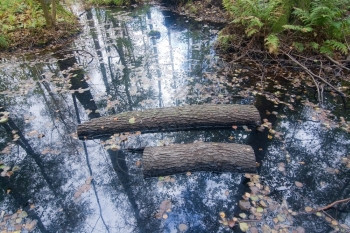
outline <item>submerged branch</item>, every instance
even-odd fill
[[[296,64],[302,68],[307,73],[313,78],[316,78],[320,80],[324,83],[328,85],[330,87],[336,92],[343,97],[347,97],[344,93],[340,91],[325,79],[320,76],[315,74],[309,69],[304,65],[302,64],[292,56],[288,53],[283,51],[283,55],[284,54],[289,58]]]
[[[324,207],[318,208],[317,211],[327,210],[327,209],[331,208],[336,205],[341,203],[350,202],[350,198],[345,198],[347,199],[338,200]]]

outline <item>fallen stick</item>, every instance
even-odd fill
[[[199,171],[226,172],[256,172],[256,163],[254,151],[251,146],[231,143],[208,143],[198,142],[200,143],[186,144],[177,144],[160,147],[145,147],[143,154],[143,171],[144,177],[164,176],[179,173]]]
[[[305,72],[309,74],[311,77],[316,78],[320,80],[324,83],[328,85],[330,87],[341,96],[343,97],[347,97],[344,93],[340,91],[325,79],[320,76],[315,74],[309,69],[298,61],[292,56],[288,53],[287,52],[283,52],[283,54],[285,54],[287,56],[295,63],[305,70]]]
[[[318,208],[317,211],[327,210],[328,209],[334,206],[335,205],[346,202],[350,202],[350,198],[345,198],[347,199],[338,200],[324,207]]]
[[[260,116],[258,110],[252,105],[223,105],[191,105],[179,107],[174,107],[151,109],[141,111],[125,112],[111,116],[96,118],[82,124],[78,125],[77,133],[80,139],[90,139],[102,137],[118,133],[127,132],[133,132],[140,131],[141,133],[145,133],[165,131],[173,131],[199,129],[210,128],[216,128],[231,127],[234,125],[239,125],[256,126],[260,124]]]

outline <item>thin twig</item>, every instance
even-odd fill
[[[339,204],[340,203],[349,202],[350,200],[350,198],[345,198],[347,199],[338,200],[324,207],[318,208],[317,212],[318,211],[326,210],[334,206],[335,205]]]
[[[342,68],[350,71],[350,69],[345,66],[332,58],[330,56],[326,55],[325,55],[328,59],[337,65]]]
[[[309,69],[298,61],[292,56],[289,53],[283,52],[286,56],[288,56],[291,60],[302,68],[312,77],[317,78],[326,84],[330,87],[336,92],[343,97],[347,97],[344,93],[340,91],[330,83],[328,81],[321,77],[315,74]]]

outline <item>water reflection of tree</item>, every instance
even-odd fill
[[[142,217],[140,213],[140,209],[136,201],[136,196],[134,195],[132,185],[130,181],[128,170],[126,163],[126,154],[120,151],[106,150],[112,162],[113,167],[116,174],[120,183],[121,184],[130,204],[132,210],[137,223],[138,232],[143,232],[147,223]],[[88,115],[89,119],[95,118],[101,116],[97,111],[97,106],[91,93],[89,90],[82,93],[73,93],[73,99],[76,113],[80,112],[79,111],[75,99],[79,101],[85,110],[91,114]],[[76,90],[84,88],[85,89],[90,87],[84,78],[84,74],[83,70],[75,69],[71,74],[72,87]],[[58,63],[61,70],[63,71],[68,70],[77,63],[77,61],[74,56],[70,56],[64,59],[60,59]],[[97,191],[95,185],[94,180],[92,183],[97,201],[99,206],[100,216],[105,226],[107,231],[109,231],[109,228],[104,219]],[[84,150],[88,167],[89,167],[90,176],[94,176],[89,160],[89,151],[87,147],[85,142],[83,142]],[[80,122],[79,114],[77,114],[78,122]],[[115,189],[118,190],[119,188],[113,184]],[[101,140],[103,142],[107,139]],[[117,205],[119,203],[114,203]]]
[[[58,231],[63,225],[65,231],[70,231],[75,228],[77,224],[84,218],[79,214],[82,211],[81,206],[76,205],[73,201],[66,198],[67,194],[61,189],[62,184],[65,183],[64,176],[59,176],[60,172],[55,173],[52,168],[59,162],[44,161],[42,154],[36,152],[25,137],[21,130],[11,118],[7,123],[2,125],[5,129],[8,135],[13,136],[14,132],[20,137],[16,142],[24,151],[26,155],[19,165],[22,169],[18,173],[9,178],[1,178],[5,185],[0,186],[4,189],[11,189],[10,195],[14,198],[17,208],[24,207],[30,213],[30,217],[38,220],[40,230],[44,232],[48,231]],[[30,209],[29,202],[33,202],[35,204],[47,209],[51,208],[57,211],[61,209],[61,214],[56,215],[54,219],[50,219],[50,225],[46,227],[44,226],[43,221],[35,212],[36,211]],[[46,202],[44,201],[51,198],[50,202]],[[33,173],[36,169],[40,173]],[[49,192],[44,189],[48,188]]]

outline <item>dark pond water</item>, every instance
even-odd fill
[[[191,174],[180,174],[167,177],[144,179],[142,175],[142,152],[126,150],[113,151],[108,149],[109,144],[119,143],[122,148],[141,148],[148,146],[205,141],[250,144],[255,150],[262,182],[270,187],[273,199],[299,214],[284,224],[292,230],[300,225],[308,232],[329,232],[334,229],[321,217],[303,213],[306,206],[317,207],[326,205],[336,200],[347,198],[350,194],[349,171],[344,162],[349,154],[350,137],[348,133],[327,119],[349,121],[348,113],[343,110],[344,105],[338,97],[326,94],[327,108],[335,115],[329,118],[325,111],[315,106],[315,91],[286,82],[287,88],[283,89],[277,79],[267,77],[263,85],[248,64],[225,64],[215,53],[213,45],[220,27],[178,16],[159,7],[143,7],[127,11],[120,9],[96,9],[80,14],[84,32],[63,49],[33,56],[4,59],[0,65],[0,94],[1,112],[9,112],[9,121],[0,125],[0,157],[2,172],[0,179],[1,222],[6,222],[8,231],[35,220],[36,225],[35,232],[182,232],[178,229],[188,228],[187,232],[238,232],[238,228],[230,229],[219,222],[222,210],[229,217],[237,216],[241,212],[237,203],[248,189],[247,180],[242,174],[200,172]],[[140,135],[121,135],[110,140],[79,141],[75,132],[78,124],[93,118],[125,111],[204,103],[227,103],[254,104],[259,110],[263,118],[272,124],[274,131],[214,130],[187,132],[168,132]],[[349,206],[344,207],[330,214],[341,222],[350,225]],[[275,210],[266,215],[261,223],[274,227],[273,219],[279,211]],[[295,181],[302,183],[303,187],[296,187]],[[13,217],[20,209],[29,216],[19,213]],[[234,74],[228,74],[230,70],[235,70]]]

